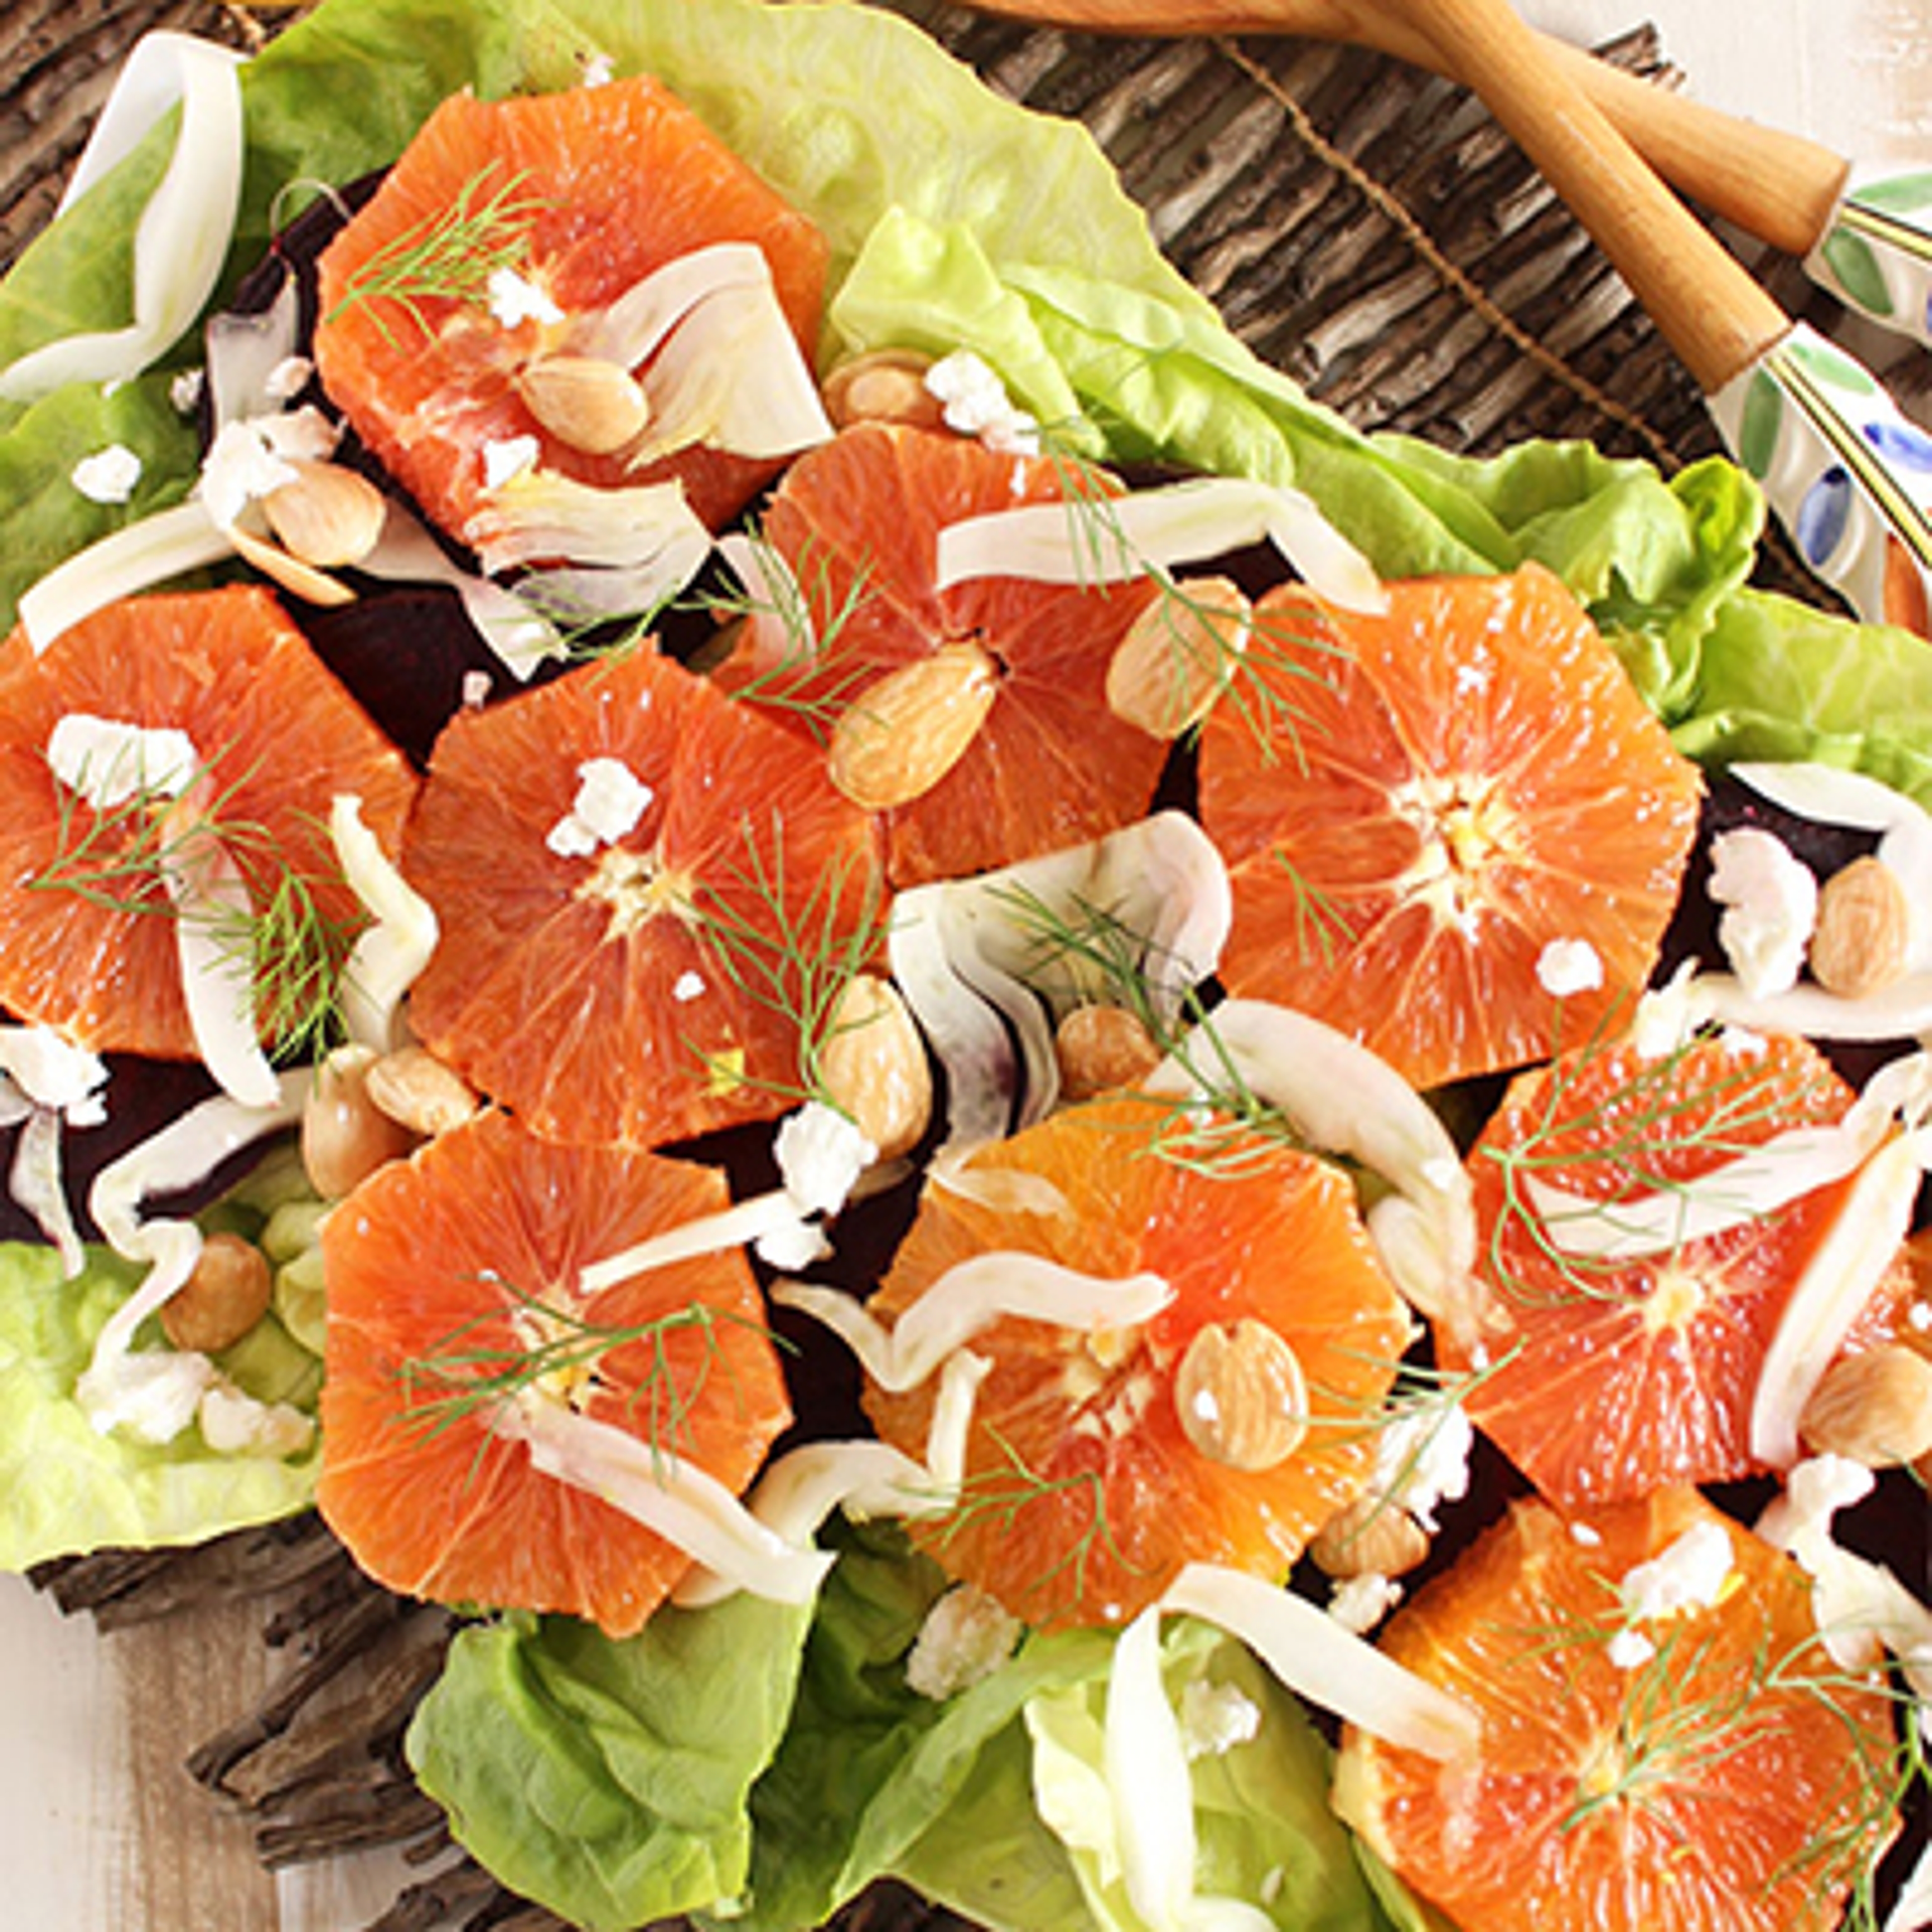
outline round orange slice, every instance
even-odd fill
[[[1008,1316],[968,1345],[992,1366],[978,1389],[960,1497],[953,1510],[916,1532],[939,1561],[1031,1623],[1121,1624],[1158,1598],[1187,1561],[1214,1562],[1268,1576],[1282,1576],[1322,1523],[1364,1488],[1374,1463],[1378,1420],[1408,1336],[1408,1320],[1357,1218],[1352,1184],[1336,1170],[1300,1151],[1231,1130],[1203,1161],[1199,1144],[1162,1145],[1176,1122],[1160,1104],[1122,1096],[1067,1110],[973,1156],[959,1185],[928,1182],[914,1226],[870,1309],[896,1317],[957,1263],[1012,1251],[1112,1281],[1150,1271],[1172,1289],[1168,1305],[1143,1324],[1089,1332]],[[886,1440],[922,1459],[934,1401],[932,1382],[902,1394],[868,1388],[866,1406]],[[1008,1205],[1018,1176],[1028,1205]]]
[[[1891,1830],[1897,1779],[1888,1696],[1877,1673],[1842,1665],[1819,1634],[1808,1580],[1788,1557],[1726,1520],[1690,1489],[1566,1518],[1540,1502],[1525,1502],[1397,1612],[1379,1640],[1385,1653],[1480,1713],[1482,1742],[1474,1762],[1446,1764],[1349,1731],[1338,1771],[1337,1806],[1381,1856],[1465,1932],[1826,1932]],[[1639,1566],[1680,1569],[1693,1549],[1710,1562],[1712,1588],[1672,1612],[1637,1614],[1650,1597]]]
[[[687,1460],[736,1493],[746,1485],[790,1414],[758,1289],[741,1249],[656,1267],[588,1297],[578,1290],[582,1268],[727,1204],[726,1184],[716,1172],[646,1154],[557,1147],[488,1111],[370,1178],[329,1216],[322,1245],[329,1305],[319,1504],[331,1526],[368,1574],[394,1592],[451,1604],[568,1612],[620,1636],[638,1629],[689,1566],[685,1553],[607,1502],[532,1467],[530,1449],[496,1425],[520,1401],[550,1400],[638,1438],[667,1459]]]
[[[1274,592],[1261,601],[1244,669],[1205,722],[1201,752],[1200,815],[1231,868],[1235,919],[1220,970],[1228,989],[1310,1011],[1366,1043],[1421,1087],[1526,1064],[1553,1050],[1558,1002],[1543,962],[1552,943],[1590,949],[1595,964],[1562,999],[1564,1037],[1575,1040],[1643,985],[1653,967],[1696,830],[1700,779],[1639,698],[1610,648],[1558,579],[1534,564],[1511,575],[1392,583],[1387,614],[1371,617],[1316,607],[1300,592]]]

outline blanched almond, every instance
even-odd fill
[[[380,538],[386,515],[386,502],[380,490],[365,476],[340,464],[324,461],[297,462],[296,479],[269,491],[261,500],[270,526],[284,550],[302,563],[321,569],[352,566],[368,556]]]
[[[284,589],[318,608],[336,608],[355,601],[355,594],[346,585],[271,542],[236,526],[226,532],[238,556]]]
[[[1255,1317],[1243,1317],[1232,1324],[1209,1323],[1196,1331],[1184,1354],[1174,1382],[1173,1399],[1181,1431],[1201,1455],[1226,1467],[1251,1473],[1276,1467],[1292,1454],[1306,1432],[1307,1394],[1303,1372],[1292,1347],[1278,1332]]]
[[[559,353],[534,359],[519,371],[514,386],[538,424],[573,448],[589,454],[613,454],[634,441],[649,424],[651,411],[644,390],[628,369],[605,358]]]
[[[822,397],[829,418],[839,428],[862,422],[895,423],[934,430],[943,424],[943,404],[926,387],[924,380],[932,359],[917,352],[903,349],[868,352],[840,364],[826,378]]]
[[[910,802],[938,784],[965,754],[992,706],[998,689],[998,668],[988,653],[974,642],[952,644],[879,678],[854,698],[832,729],[827,766],[832,783],[849,799],[866,810],[883,810]]]
[[[266,1256],[252,1243],[233,1233],[216,1232],[206,1238],[189,1278],[160,1309],[159,1322],[171,1343],[178,1349],[212,1354],[231,1347],[255,1327],[268,1310],[272,1293],[272,1270]]]
[[[1808,1401],[1799,1424],[1799,1435],[1814,1451],[1840,1455],[1873,1468],[1915,1461],[1932,1450],[1932,1362],[1907,1347],[1892,1344],[1844,1356],[1828,1370]]]
[[[481,1103],[476,1091],[458,1073],[422,1048],[410,1046],[383,1055],[368,1066],[366,1079],[369,1100],[386,1116],[418,1135],[431,1137],[464,1124],[477,1112]]]
[[[1177,737],[1200,721],[1225,686],[1229,663],[1246,650],[1252,627],[1251,604],[1239,587],[1226,578],[1210,578],[1167,586],[1137,618],[1117,646],[1108,668],[1106,689],[1108,707],[1120,719],[1164,740]]]
[[[854,976],[840,996],[819,1056],[819,1074],[829,1096],[850,1116],[886,1160],[906,1153],[921,1139],[930,1120],[933,1096],[930,1068],[922,1040],[896,988],[874,974]]]
[[[1828,991],[1850,999],[1862,998],[1894,983],[1906,970],[1910,934],[1910,910],[1904,884],[1891,866],[1873,855],[1853,860],[1828,878],[1820,887],[1816,920],[1810,944],[1809,961],[1813,976]]]
[[[301,1125],[301,1150],[304,1166],[315,1192],[326,1201],[339,1199],[386,1162],[408,1154],[415,1136],[376,1107],[368,1091],[369,1072],[378,1057],[372,1048],[349,1045],[334,1050],[314,1069]]]

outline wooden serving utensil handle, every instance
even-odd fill
[[[1390,8],[1435,44],[1454,75],[1473,89],[1523,148],[1597,242],[1707,394],[1724,388],[1789,332],[1790,321],[1776,302],[1669,190],[1574,82],[1504,0],[1390,0]]]
[[[1746,232],[1790,254],[1804,254],[1826,233],[1850,172],[1847,160],[1817,143],[1720,111],[1626,73],[1557,39],[1534,37],[1565,74],[1652,166],[1684,194]],[[970,0],[981,11],[1093,32],[1160,35],[1261,34],[1289,35],[1366,46],[1442,73],[1450,64],[1419,21],[1390,0]]]

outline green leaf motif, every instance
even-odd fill
[[[1890,317],[1895,307],[1876,254],[1862,237],[1841,226],[1834,229],[1822,244],[1822,256],[1853,304],[1868,314],[1878,317]]]
[[[1878,394],[1878,384],[1858,364],[1819,341],[1800,340],[1790,342],[1784,352],[1807,373],[1820,382],[1851,393],[1868,396]]]
[[[1782,431],[1784,404],[1783,392],[1774,380],[1761,369],[1753,375],[1745,398],[1740,426],[1738,457],[1750,475],[1761,481],[1769,473]]]
[[[1854,204],[1882,213],[1904,214],[1932,208],[1932,170],[1922,170],[1857,184],[1847,197]]]

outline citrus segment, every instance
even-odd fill
[[[1388,1655],[1476,1709],[1483,1720],[1478,1760],[1450,1767],[1350,1730],[1338,1772],[1337,1807],[1412,1886],[1469,1932],[1820,1932],[1836,1924],[1851,1883],[1886,1840],[1896,1785],[1889,1706],[1880,1678],[1836,1662],[1816,1629],[1809,1581],[1787,1557],[1724,1520],[1691,1490],[1674,1489],[1570,1521],[1540,1502],[1524,1502],[1394,1617],[1379,1641]],[[1688,1534],[1710,1543],[1713,1532],[1730,1540],[1729,1564],[1711,1594],[1671,1613],[1638,1616],[1632,1571],[1656,1560],[1680,1565]]]
[[[542,467],[601,488],[681,479],[699,516],[714,526],[740,508],[776,466],[696,446],[632,471],[622,454],[595,454],[544,429],[518,389],[518,375],[547,343],[543,319],[499,320],[488,298],[490,266],[508,269],[569,320],[603,308],[650,273],[702,247],[725,242],[751,242],[764,253],[781,304],[802,346],[814,336],[826,255],[822,237],[659,84],[641,76],[539,96],[483,103],[466,92],[448,98],[426,122],[371,200],[323,254],[314,355],[324,387],[368,445],[438,524],[458,538],[483,501],[486,447],[535,436]]]
[[[980,1386],[958,1506],[916,1533],[940,1562],[1031,1623],[1121,1624],[1155,1600],[1187,1561],[1215,1562],[1268,1576],[1283,1576],[1320,1525],[1364,1487],[1374,1464],[1378,1418],[1408,1337],[1407,1319],[1356,1218],[1352,1186],[1339,1172],[1298,1150],[1233,1132],[1204,1165],[1189,1166],[1160,1151],[1172,1114],[1158,1104],[1122,1096],[1069,1109],[971,1158],[966,1174],[1010,1196],[1011,1174],[1048,1183],[1064,1204],[1050,1212],[992,1205],[940,1182],[928,1184],[913,1227],[870,1308],[895,1317],[956,1263],[1013,1250],[1110,1281],[1148,1271],[1172,1288],[1169,1305],[1141,1327],[1088,1333],[1006,1317],[969,1344],[993,1366]],[[886,1440],[922,1458],[934,1384],[901,1395],[869,1388],[866,1406]],[[1282,1402],[1276,1364],[1285,1349],[1298,1370],[1299,1395]]]
[[[1221,972],[1229,991],[1299,1006],[1354,1034],[1422,1087],[1527,1063],[1551,1050],[1557,1000],[1538,968],[1552,942],[1586,944],[1596,965],[1562,1001],[1565,1028],[1586,1028],[1645,984],[1696,832],[1700,779],[1646,708],[1587,615],[1554,575],[1532,564],[1512,575],[1394,583],[1387,614],[1372,617],[1315,607],[1300,592],[1277,590],[1261,600],[1244,670],[1205,723],[1201,758],[1201,818],[1229,864],[1236,913]]]
[[[975,580],[940,591],[934,582],[938,534],[948,524],[1030,502],[1069,500],[1069,518],[1098,518],[1053,461],[997,454],[971,440],[869,424],[848,430],[794,464],[769,506],[764,532],[795,578],[813,620],[809,656],[801,639],[774,659],[728,660],[722,674],[734,687],[821,730],[865,700],[868,687],[905,666],[970,643],[992,658],[997,691],[965,754],[923,795],[886,812],[890,873],[898,886],[974,873],[1094,839],[1143,814],[1153,796],[1166,754],[1159,740],[1114,717],[1104,701],[1107,668],[1118,641],[1156,593],[1145,580],[1104,586],[1054,586],[1004,577]]]
[[[805,1031],[858,964],[881,915],[874,824],[832,789],[814,748],[727,698],[718,688],[646,648],[593,664],[486,710],[459,714],[440,740],[404,848],[404,873],[435,910],[440,929],[437,949],[412,994],[411,1018],[424,1043],[538,1132],[561,1140],[652,1145],[731,1122],[772,1116],[794,1102],[806,1078]],[[638,807],[635,824],[610,838],[570,841],[587,768],[621,776]]]
[[[393,852],[416,786],[407,764],[328,671],[271,596],[252,587],[148,596],[114,604],[64,632],[38,656],[19,631],[0,650],[0,1003],[18,1018],[53,1026],[87,1048],[179,1060],[196,1058],[166,869],[211,836],[245,878],[254,913],[233,944],[254,948],[266,1033],[286,1037],[290,1025],[326,1007],[326,986],[290,987],[308,968],[339,969],[362,914],[334,852],[326,826],[334,796],[357,796],[365,825]],[[193,783],[178,811],[159,781],[143,782],[142,754],[124,730],[184,734]],[[100,740],[67,779],[56,776],[50,747],[68,719],[96,720],[122,737]],[[124,764],[128,795],[118,801],[94,779],[118,777]]]
[[[557,1147],[490,1112],[377,1172],[328,1217],[322,1244],[329,1305],[320,1505],[332,1527],[370,1576],[398,1592],[448,1603],[569,1612],[620,1636],[636,1630],[688,1566],[685,1554],[605,1502],[532,1469],[529,1450],[492,1426],[506,1404],[552,1400],[631,1434],[741,1492],[790,1414],[749,1264],[736,1248],[652,1269],[587,1298],[578,1293],[579,1270],[646,1238],[725,1206],[727,1187],[716,1172],[646,1154]]]
[[[1841,1120],[1854,1096],[1814,1048],[1792,1036],[1745,1040],[1706,1036],[1675,1054],[1647,1059],[1628,1045],[1585,1048],[1516,1080],[1469,1156],[1480,1236],[1480,1268],[1510,1322],[1468,1404],[1472,1417],[1547,1496],[1568,1504],[1634,1497],[1662,1484],[1724,1481],[1752,1472],[1750,1418],[1766,1354],[1792,1287],[1845,1200],[1849,1180],[1826,1185],[1736,1226],[1622,1259],[1572,1252],[1584,1228],[1574,1203],[1606,1204],[1606,1227],[1661,1196],[1676,1208],[1698,1181],[1783,1132]],[[1894,1288],[1875,1298],[1857,1336],[1888,1322],[1906,1282],[1901,1262]],[[1446,1330],[1437,1340],[1448,1361],[1471,1366]]]

